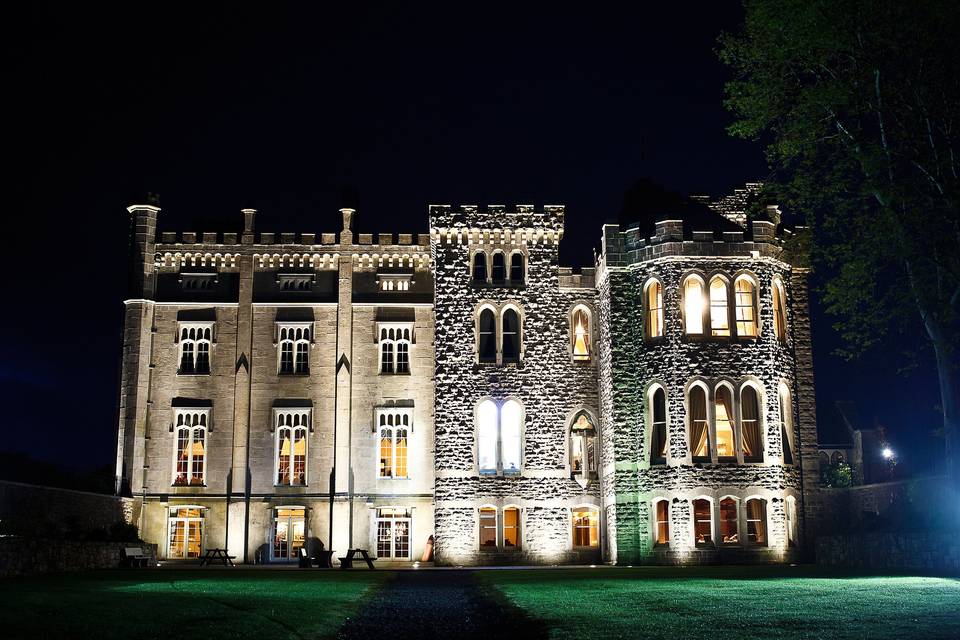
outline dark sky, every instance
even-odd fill
[[[10,18],[4,147],[14,166],[4,220],[6,267],[0,348],[4,449],[85,468],[113,463],[121,312],[125,289],[126,204],[159,193],[161,230],[211,231],[239,227],[241,207],[257,207],[259,229],[281,231],[337,232],[344,191],[356,194],[360,231],[426,231],[428,203],[565,203],[568,217],[561,259],[572,266],[590,264],[602,221],[616,217],[625,189],[642,176],[675,191],[719,195],[768,174],[760,145],[729,138],[721,91],[727,75],[714,52],[719,31],[738,27],[742,11],[734,1],[609,10],[588,5],[526,7],[477,3],[468,8],[394,6],[327,9],[324,2],[284,9],[265,2],[256,10],[197,2],[179,11],[165,3],[134,3],[102,8],[86,3],[57,8],[37,6]],[[829,354],[839,344],[818,304],[814,314],[818,407],[825,420],[834,400],[857,400],[864,423],[880,418],[907,465],[922,466],[936,445],[927,435],[937,425],[935,377],[928,366],[910,377],[897,377],[893,346],[863,362],[848,364]]]

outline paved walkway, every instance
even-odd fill
[[[517,608],[486,590],[472,571],[405,571],[396,573],[368,603],[359,616],[346,622],[338,634],[338,638],[349,639],[389,638],[393,640],[404,639],[430,639],[457,640],[506,638],[532,640],[548,637],[545,627],[529,618]]]

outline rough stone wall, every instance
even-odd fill
[[[134,500],[116,496],[5,481],[0,481],[0,520],[3,524],[3,533],[43,537],[57,537],[70,534],[81,535],[97,530],[107,530],[116,523],[133,523],[135,518]]]
[[[485,213],[468,206],[457,212],[446,207],[430,208],[435,286],[436,344],[436,560],[443,564],[487,564],[491,558],[478,548],[478,507],[515,505],[521,508],[521,561],[533,563],[573,562],[580,557],[572,548],[570,508],[586,504],[599,506],[599,484],[592,480],[584,490],[570,477],[568,445],[569,420],[577,409],[584,408],[597,417],[596,354],[590,363],[571,360],[569,314],[575,303],[582,302],[595,309],[595,291],[590,287],[570,288],[559,285],[557,244],[563,221],[562,210],[553,207],[537,213],[530,207],[518,207],[514,213],[491,206]],[[480,477],[477,465],[474,408],[486,396],[501,400],[510,397],[520,400],[525,410],[522,440],[522,473],[517,477]],[[522,311],[523,355],[520,364],[478,364],[475,351],[475,312],[483,301],[497,305],[513,301]],[[526,260],[526,275],[523,287],[472,284],[470,252],[480,249],[522,250]]]
[[[863,568],[874,570],[904,570],[956,575],[960,574],[960,543],[954,533],[914,532],[897,533],[865,533],[857,535],[835,535],[818,537],[816,541],[816,561],[821,565]]]
[[[34,539],[13,537],[0,540],[0,578],[86,570],[118,568],[122,564],[124,547],[139,547],[148,558],[147,567],[156,566],[157,548],[156,544],[111,542],[88,542]]]
[[[815,455],[815,426],[810,415],[799,411],[799,401],[813,398],[812,389],[797,392],[797,337],[802,333],[795,328],[808,320],[794,311],[796,301],[805,309],[804,282],[792,276],[791,266],[773,257],[756,257],[735,243],[698,247],[694,243],[656,244],[620,245],[625,235],[610,227],[605,228],[608,256],[599,281],[601,324],[605,353],[601,358],[600,390],[603,398],[604,464],[604,503],[608,509],[607,527],[616,532],[608,559],[619,563],[720,561],[720,552],[729,557],[729,550],[694,549],[692,501],[702,496],[712,500],[716,527],[719,499],[733,495],[740,503],[740,540],[744,539],[744,501],[757,496],[767,501],[768,544],[765,549],[743,549],[743,553],[785,559],[798,553],[787,545],[784,499],[790,494],[802,509],[801,465],[783,465],[777,387],[783,381],[791,390],[794,431],[804,463],[811,444]],[[763,463],[693,464],[689,451],[686,398],[689,382],[701,379],[712,390],[718,382],[729,381],[737,391],[746,380],[762,387],[761,412],[763,420]],[[745,271],[758,282],[759,338],[714,340],[686,338],[681,322],[680,283],[692,271],[709,278],[716,272],[732,278]],[[668,452],[666,465],[651,465],[647,391],[654,382],[663,386],[666,392]],[[665,338],[645,341],[643,327],[643,285],[653,276],[663,284]],[[786,286],[788,339],[782,345],[773,334],[772,279],[777,274]],[[671,543],[668,550],[654,548],[652,501],[663,498],[670,502]],[[812,385],[812,372],[800,382]]]

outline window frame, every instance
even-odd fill
[[[786,466],[795,466],[797,461],[797,452],[795,444],[796,434],[794,428],[792,395],[786,382],[780,381],[777,388],[778,404],[778,418],[780,422],[781,448],[781,461]],[[788,452],[791,460],[787,461],[787,452]]]
[[[571,550],[599,550],[601,545],[600,508],[596,505],[586,504],[575,506],[570,508],[569,513],[570,522]],[[576,544],[577,537],[576,533],[578,529],[587,529],[588,540],[593,539],[592,531],[596,529],[596,544],[580,545]],[[595,519],[586,527],[577,525],[576,513],[588,512],[595,515]]]
[[[683,336],[688,339],[701,340],[709,337],[710,326],[708,320],[709,305],[707,281],[702,274],[695,272],[686,274],[681,280],[679,301],[680,305],[680,314],[683,332]],[[700,290],[700,297],[699,310],[700,324],[699,331],[691,331],[689,321],[691,316],[690,312],[695,311],[688,300],[688,284],[691,280],[698,282]]]
[[[717,527],[716,529],[718,545],[724,547],[732,547],[743,546],[743,529],[742,524],[743,518],[741,512],[744,502],[738,496],[727,494],[720,497],[716,502],[716,519]],[[734,533],[737,537],[736,541],[729,542],[723,541],[723,524],[725,521],[723,518],[723,503],[728,501],[733,501],[733,511],[734,516],[733,525]]]
[[[172,525],[177,522],[183,522],[185,533],[185,543],[188,538],[190,529],[189,524],[196,522],[199,535],[199,548],[197,558],[202,557],[205,551],[204,519],[207,507],[198,505],[178,505],[167,506],[167,530],[165,556],[168,560],[190,559],[195,558],[188,553],[178,556],[171,556],[171,545]],[[196,510],[199,515],[189,515],[190,510]],[[181,510],[187,511],[187,515],[180,515]]]
[[[274,461],[273,486],[278,487],[309,487],[310,447],[310,435],[313,431],[312,424],[312,408],[302,407],[274,407],[273,412],[274,452],[273,457]],[[288,483],[280,482],[281,431],[290,430],[291,457],[287,474]],[[296,443],[296,432],[303,429],[304,455],[303,483],[294,482],[296,467],[292,449]]]
[[[524,403],[519,399],[513,396],[508,396],[498,400],[488,396],[477,402],[474,407],[474,423],[475,469],[479,477],[519,477],[523,475],[525,459],[525,450],[526,415]],[[519,456],[517,469],[514,471],[505,469],[505,454],[503,420],[503,409],[509,402],[515,402],[519,408],[518,440]],[[493,451],[495,463],[494,469],[480,467],[482,444],[482,436],[480,420],[481,414],[481,408],[489,403],[495,408],[495,418],[493,426],[494,446]]]
[[[758,340],[761,336],[761,328],[759,314],[758,295],[759,287],[757,278],[750,272],[740,272],[735,275],[732,285],[733,295],[733,333],[740,340]],[[749,309],[752,317],[753,334],[741,333],[740,324],[748,322],[739,320],[740,309]],[[750,306],[740,304],[740,294],[736,286],[741,282],[747,282],[750,287]]]
[[[738,464],[761,464],[765,461],[768,448],[767,443],[765,413],[766,408],[764,388],[758,383],[752,380],[746,380],[740,384],[736,398],[736,413],[738,421],[736,426],[738,447]],[[759,442],[759,450],[748,458],[746,454],[746,439],[745,432],[746,420],[744,416],[744,393],[749,387],[755,395],[757,406],[756,429]]]
[[[171,478],[171,487],[205,487],[209,452],[209,436],[211,429],[212,411],[210,407],[173,407],[173,421],[170,429],[173,436],[173,460]],[[177,482],[179,476],[178,465],[180,457],[180,431],[187,431],[187,446],[188,453],[185,481],[181,483]],[[203,459],[199,483],[192,482],[194,475],[194,445],[197,441],[196,434],[199,430],[202,434]]]
[[[712,397],[711,390],[703,380],[695,380],[688,384],[685,396],[686,422],[686,428],[688,444],[687,448],[693,464],[707,464],[715,462],[714,453],[715,449],[712,413]],[[693,435],[692,394],[695,389],[699,389],[703,394],[705,406],[704,410],[705,432],[707,440],[706,447],[706,455],[696,455],[694,448]]]
[[[768,501],[763,497],[756,495],[752,495],[747,497],[742,501],[743,511],[744,546],[757,548],[760,547],[766,547],[770,545],[770,537],[769,514]],[[755,541],[750,541],[750,523],[757,522],[762,524],[763,540]],[[751,518],[749,506],[753,502],[757,502],[760,504],[761,512],[760,518]]]
[[[647,388],[647,424],[650,425],[648,441],[649,445],[649,453],[647,457],[651,466],[663,466],[667,464],[670,457],[669,425],[668,398],[664,384],[654,383]],[[658,424],[662,424],[665,455],[659,457],[654,450],[656,442]],[[663,413],[664,421],[660,422],[656,421],[656,393],[660,391],[663,395]]]
[[[377,322],[375,326],[378,358],[377,375],[410,375],[412,371],[412,345],[415,341],[414,327],[415,323],[411,322]],[[400,370],[401,359],[400,358],[401,346],[406,347],[406,367],[405,371]],[[389,346],[390,357],[385,359],[385,352]],[[390,370],[386,370],[385,364],[389,359]]]
[[[647,279],[643,287],[644,336],[645,340],[652,342],[664,341],[666,335],[664,297],[664,289],[663,284],[658,277],[654,276]],[[658,306],[654,307],[651,303],[650,297],[651,291],[656,286],[658,291],[657,296],[659,300]],[[657,313],[657,321],[659,328],[659,332],[654,334],[652,328],[653,324],[652,320],[654,311]]]
[[[500,550],[500,519],[501,521],[500,510],[494,505],[488,504],[477,507],[478,537],[478,547],[481,553],[486,552],[495,552]],[[483,535],[484,529],[490,529],[490,525],[484,526],[484,512],[493,512],[493,519],[494,545],[485,545]]]
[[[570,416],[567,421],[568,447],[568,465],[571,478],[577,480],[585,487],[588,481],[599,479],[599,459],[600,451],[598,423],[593,412],[585,407],[578,407]],[[574,448],[575,438],[580,440],[580,445],[584,461],[579,472],[574,467]],[[590,429],[575,429],[574,427],[581,416],[586,417],[590,425]],[[589,455],[592,447],[593,456]]]
[[[709,279],[706,292],[707,302],[707,321],[705,335],[712,340],[723,341],[736,337],[732,321],[731,306],[731,280],[726,274],[720,273],[713,273]],[[723,283],[724,303],[722,307],[724,311],[724,317],[726,321],[725,334],[719,334],[715,332],[721,329],[714,328],[714,308],[721,308],[719,304],[715,305],[712,292],[714,288],[713,283],[718,281]]]
[[[778,342],[782,344],[786,344],[788,340],[788,333],[787,310],[786,288],[782,279],[779,275],[775,275],[771,281],[771,298],[772,310],[773,334]]]
[[[472,284],[479,284],[486,285],[490,283],[490,265],[487,251],[483,249],[478,249],[471,252],[470,275],[470,280]],[[482,257],[483,273],[483,279],[477,279],[477,261]]]
[[[691,527],[692,538],[695,548],[704,549],[715,549],[716,545],[718,528],[717,521],[717,517],[714,513],[715,506],[717,503],[714,499],[708,496],[701,495],[695,497],[690,501]],[[702,521],[697,519],[696,503],[704,500],[707,504],[707,512],[709,515],[710,541],[697,542],[697,524]]]
[[[652,530],[653,544],[654,548],[666,549],[670,547],[671,535],[671,509],[670,500],[665,497],[656,497],[651,502]],[[666,527],[666,542],[660,542],[660,527],[663,523]],[[660,520],[659,505],[664,504],[666,508],[666,515],[665,520]]]
[[[493,365],[500,367],[510,365],[519,366],[523,363],[525,352],[525,334],[524,323],[525,315],[521,305],[513,301],[507,301],[499,305],[489,301],[483,301],[478,304],[474,310],[474,360],[476,364]],[[507,312],[516,313],[517,325],[516,337],[518,349],[516,359],[504,357],[504,322]],[[488,311],[492,314],[494,324],[492,336],[494,341],[495,355],[493,359],[482,357],[481,337],[488,334],[481,331],[483,315]]]
[[[739,415],[739,396],[733,384],[726,380],[720,380],[715,384],[710,396],[711,400],[708,411],[712,414],[711,424],[713,439],[713,447],[712,458],[714,463],[742,463],[742,436],[740,432]],[[717,412],[719,393],[722,388],[729,395],[730,403],[730,410],[727,419],[730,424],[732,439],[733,454],[721,456],[719,452],[719,420],[717,416]]]
[[[525,253],[519,249],[514,249],[509,252],[509,258],[507,262],[507,281],[509,285],[515,287],[524,286],[526,282],[527,261]],[[514,278],[514,262],[515,258],[519,258],[519,262],[520,278]]]
[[[282,377],[291,376],[310,376],[310,352],[315,338],[314,321],[297,322],[277,321],[275,324],[277,352],[277,375]],[[291,370],[284,370],[283,351],[287,344],[291,349]],[[305,353],[305,366],[301,367],[299,357],[302,348]]]
[[[215,342],[215,321],[178,321],[175,339],[178,351],[176,376],[211,376],[213,353],[213,346]],[[199,347],[202,343],[207,347],[207,371],[198,371]],[[183,366],[185,349],[188,344],[191,348],[191,357],[192,365],[190,371],[184,370]]]
[[[595,350],[594,331],[594,317],[595,315],[591,306],[585,302],[577,302],[570,309],[568,313],[568,351],[571,361],[576,364],[589,364],[593,363]],[[575,323],[579,313],[584,314],[586,321],[585,333],[587,352],[585,355],[576,355],[576,327]]]
[[[377,480],[411,480],[410,450],[414,430],[413,407],[376,407],[374,413],[374,432],[376,436],[376,457],[375,474]],[[382,459],[382,432],[388,429],[391,433],[391,475],[382,475],[381,463]],[[399,468],[398,459],[398,430],[406,430],[404,465],[405,475],[400,475],[396,472]]]
[[[518,305],[514,303],[505,303],[500,309],[498,316],[498,323],[499,341],[498,358],[500,362],[501,366],[509,364],[519,364],[523,361],[524,345],[523,322],[523,315]],[[508,361],[504,352],[505,338],[506,334],[504,329],[505,321],[508,311],[516,315],[517,327],[516,333],[517,349],[515,360],[512,355]]]

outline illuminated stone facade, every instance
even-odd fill
[[[563,231],[563,207],[430,207],[430,234],[354,234],[351,209],[342,210],[343,229],[337,234],[255,232],[255,210],[244,210],[242,233],[156,233],[159,208],[136,204],[131,209],[131,294],[126,303],[117,464],[117,491],[135,497],[141,535],[168,561],[223,547],[242,562],[294,562],[300,550],[368,548],[382,563],[419,561],[431,544],[438,565],[759,561],[784,561],[799,555],[810,500],[805,500],[801,476],[816,477],[816,447],[805,274],[782,260],[772,224],[754,222],[749,239],[698,232],[684,242],[682,223],[658,223],[654,237],[605,225],[597,268],[575,273],[559,265],[558,247]],[[693,379],[737,385],[749,378],[761,391],[764,432],[761,462],[692,463],[684,394]],[[749,340],[693,340],[681,334],[679,280],[690,271],[748,273],[755,279],[759,335]],[[694,544],[693,499],[708,497],[715,510],[727,495],[738,499],[742,534],[755,519],[745,500],[763,498],[765,535],[761,544]],[[651,464],[647,394],[653,382],[666,389],[669,452],[662,464]],[[644,285],[652,275],[663,284],[664,338],[644,339]],[[789,385],[795,461],[783,464],[778,389]],[[770,281],[776,276],[784,283],[787,333],[782,341],[773,337]],[[668,544],[655,544],[657,499],[670,501]],[[787,500],[800,509],[788,536]]]

